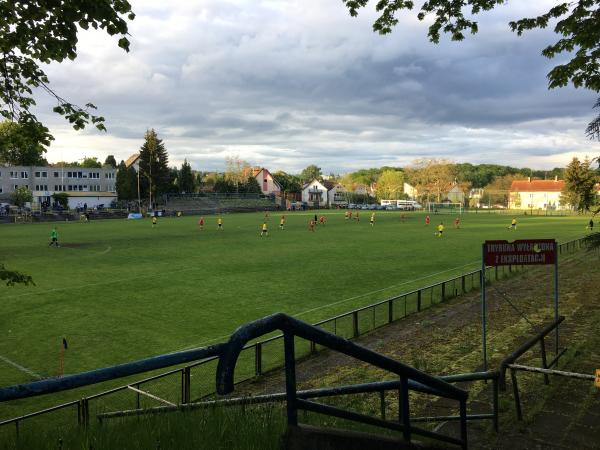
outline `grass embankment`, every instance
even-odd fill
[[[18,439],[0,445],[3,450],[115,450],[175,450],[279,450],[281,446],[281,439],[285,430],[285,411],[280,404],[271,406],[254,407],[250,410],[237,407],[211,409],[196,411],[171,413],[162,415],[115,419],[108,421],[101,425],[94,421],[87,429],[75,425],[56,429],[29,430],[22,433]]]

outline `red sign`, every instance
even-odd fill
[[[554,239],[531,239],[529,240],[518,240],[511,242],[504,240],[485,241],[484,246],[484,258],[486,266],[521,265],[536,265],[555,264],[557,247]]]

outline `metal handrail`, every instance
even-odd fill
[[[224,348],[218,363],[216,376],[218,393],[224,395],[233,391],[235,367],[239,356],[246,343],[251,340],[279,329],[284,332],[284,350],[285,356],[287,417],[289,426],[298,425],[298,408],[378,426],[402,431],[404,439],[409,443],[413,433],[460,445],[467,449],[466,410],[467,392],[431,375],[354,343],[322,329],[282,313],[278,313],[241,326],[233,334]],[[303,399],[298,398],[296,390],[296,378],[294,344],[294,337],[300,337],[398,375],[400,379],[400,400],[401,422],[391,422]],[[460,407],[461,437],[457,439],[412,426],[410,422],[408,392],[411,386],[410,381],[418,382],[435,395],[459,401]]]
[[[557,328],[560,323],[565,320],[565,316],[560,316],[557,320],[550,323],[519,347],[512,353],[502,360],[499,371],[499,383],[502,390],[506,390],[506,372],[510,365],[514,363],[518,358],[534,346],[539,342],[543,342],[544,338],[552,331]],[[542,347],[542,352],[545,360],[545,347]],[[558,354],[559,349],[556,349]]]
[[[26,384],[22,384],[6,387],[0,389],[0,402],[30,397],[72,389],[150,371],[210,357],[220,354],[223,348],[223,343],[212,346],[162,355],[110,367],[57,378],[42,380]]]

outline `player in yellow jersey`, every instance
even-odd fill
[[[264,221],[262,227],[260,235],[262,237],[263,235],[268,237],[268,229],[266,221]]]
[[[221,217],[219,217],[217,222],[218,228],[218,230],[223,230],[223,221]]]
[[[373,226],[374,226],[375,217],[375,213],[374,212],[371,214],[370,221],[370,225]]]
[[[444,226],[442,221],[437,227],[437,233],[436,233],[438,237],[440,237],[442,236],[444,231]]]
[[[283,214],[280,219],[279,226],[282,231],[284,229],[285,221],[285,217]]]
[[[152,218],[152,227],[154,228],[157,224],[157,218],[158,217],[154,216]]]
[[[515,218],[513,218],[511,222],[511,225],[507,228],[510,230],[516,230],[517,228],[517,219]]]

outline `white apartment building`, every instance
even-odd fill
[[[0,166],[0,201],[10,202],[10,197],[17,187],[26,186],[33,194],[33,203],[52,202],[52,194],[63,191],[69,195],[69,207],[74,207],[85,204],[90,208],[101,204],[108,206],[116,197],[116,169],[106,168],[56,167],[36,166]]]

